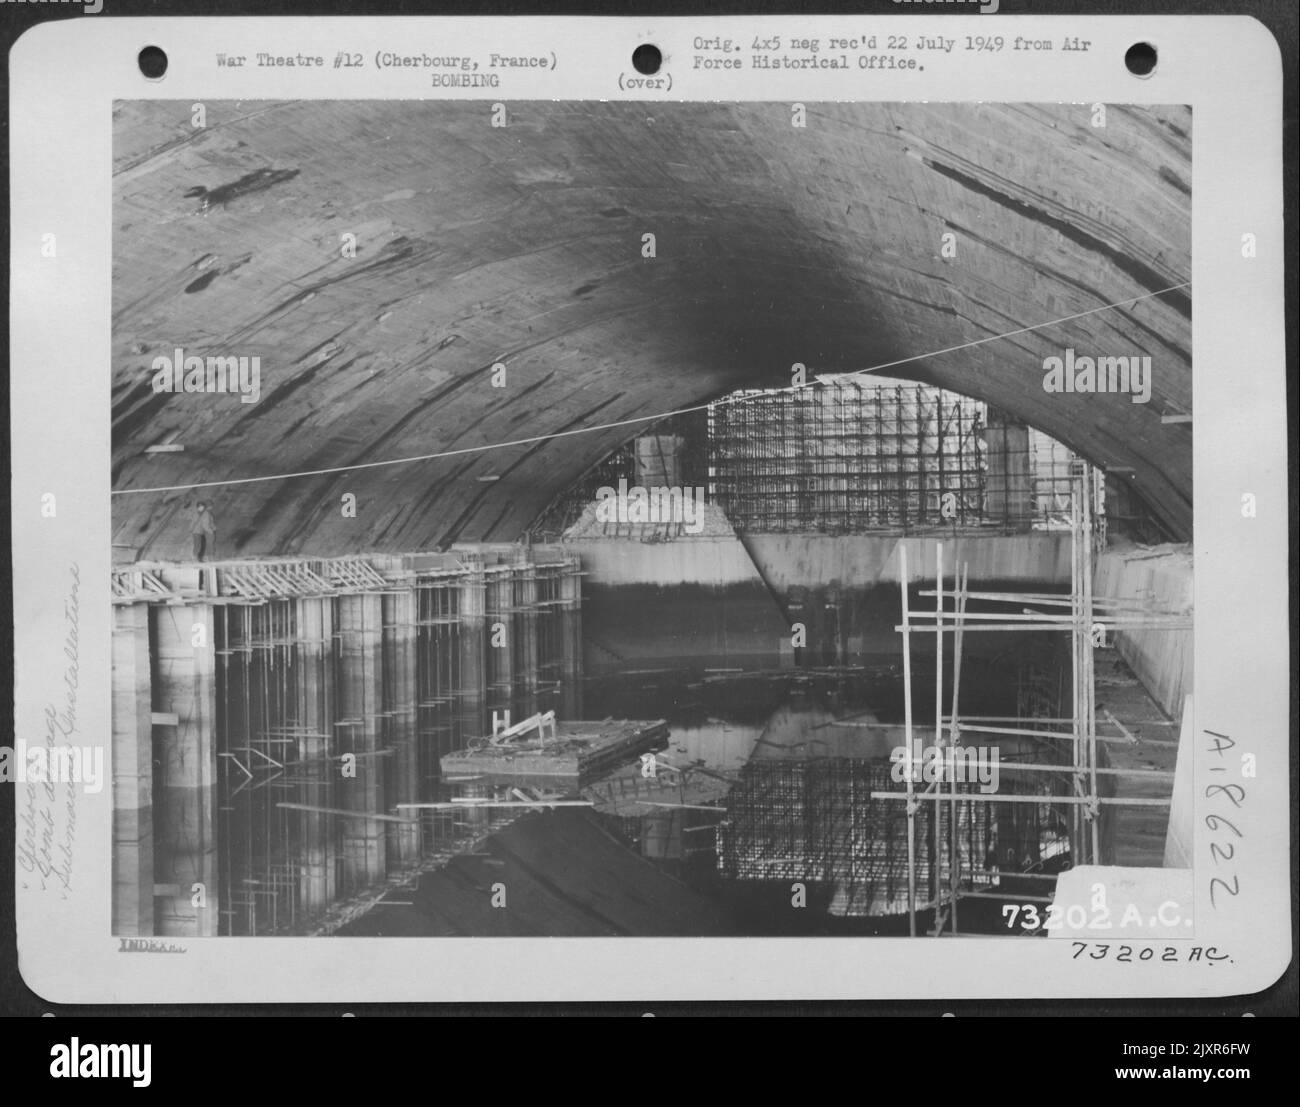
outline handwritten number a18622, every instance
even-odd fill
[[[1224,796],[1230,801],[1234,809],[1241,809],[1246,797],[1246,790],[1242,785],[1234,783],[1206,785],[1203,796],[1210,801]],[[1210,879],[1209,886],[1211,906],[1217,908],[1216,892],[1221,888],[1226,895],[1237,896],[1240,891],[1238,874],[1227,874],[1227,876],[1215,876]],[[1222,759],[1227,751],[1235,747],[1235,741],[1227,735],[1206,729],[1205,734],[1214,743],[1204,751]],[[1229,842],[1210,842],[1211,856],[1216,866],[1231,860],[1235,856],[1236,846]],[[1245,837],[1234,823],[1216,814],[1207,814],[1204,820],[1205,826],[1214,832],[1226,827],[1239,841]],[[1221,767],[1212,771],[1223,771]]]

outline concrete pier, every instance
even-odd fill
[[[344,764],[340,770],[339,795],[347,809],[369,814],[384,812],[383,769],[378,763],[383,700],[381,658],[382,598],[377,594],[339,596],[337,636],[339,663],[338,703],[340,716],[335,723],[342,754],[353,753],[356,762]],[[386,872],[385,831],[381,822],[369,818],[343,819],[343,878],[355,887],[381,880]],[[355,770],[355,776],[348,776],[348,768]]]
[[[433,823],[402,814],[398,805],[441,799],[438,757],[466,739],[488,733],[488,704],[518,715],[539,699],[541,664],[547,663],[546,694],[574,710],[581,704],[579,561],[549,548],[542,571],[528,548],[510,546],[443,554],[331,559],[267,559],[184,565],[148,563],[114,573],[114,931],[123,935],[288,934],[425,858]],[[492,620],[503,624],[503,647],[488,654]],[[453,819],[439,833],[460,833]],[[557,695],[556,683],[576,686]]]
[[[155,797],[153,889],[156,934],[166,936],[208,936],[217,934],[219,909],[216,834],[216,758],[217,716],[213,611],[204,603],[150,608],[151,638],[155,661],[152,694],[154,716],[161,717],[152,730],[153,754],[159,763],[159,787]]]
[[[114,865],[113,872],[113,933],[154,934],[153,874],[154,870],[153,817],[153,735],[150,663],[149,608],[134,605],[114,608],[112,646],[113,698],[113,742],[112,753]]]
[[[394,754],[384,760],[385,794],[392,804],[417,802],[419,798],[420,772],[417,726],[416,627],[416,605],[413,589],[384,595],[384,705],[388,726],[388,742]],[[389,867],[400,867],[414,863],[419,858],[420,838],[418,823],[386,823]]]
[[[519,649],[516,643],[518,632],[514,602],[515,582],[511,574],[495,573],[486,579],[486,600],[487,644],[485,653],[488,677],[486,687],[488,713],[512,712],[512,717],[522,717],[523,712],[515,705],[517,677],[515,659]]]
[[[453,690],[456,702],[455,738],[461,740],[481,736],[492,727],[485,713],[487,690],[486,582],[481,562],[474,562],[466,576],[457,582],[456,590],[459,620],[457,637],[458,649],[457,685]]]
[[[298,740],[298,754],[305,780],[302,791],[304,804],[321,808],[330,806],[337,764],[329,759],[333,749],[333,603],[326,598],[298,599],[298,721],[301,731]],[[318,911],[333,901],[336,889],[336,858],[331,817],[313,810],[300,813],[301,843],[299,858],[301,904],[306,912]]]
[[[991,410],[989,426],[985,428],[983,436],[987,446],[987,493],[984,506],[985,515],[998,519],[1029,519],[1033,513],[1033,481],[1030,468],[1029,427],[1006,421]],[[1023,529],[1028,530],[1027,521]]]
[[[581,573],[581,560],[573,555],[565,557],[566,571],[560,580],[560,595],[562,602],[560,608],[562,656],[561,675],[561,699],[560,712],[564,718],[581,718],[583,702],[581,677],[583,656]]]
[[[518,599],[517,640],[519,669],[517,683],[518,705],[518,718],[530,715],[538,710],[538,669],[540,658],[539,641],[538,583],[535,569],[528,551],[520,550],[516,557],[515,588]]]

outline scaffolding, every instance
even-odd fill
[[[1032,530],[1067,531],[1071,528],[1071,470],[1078,457],[1062,443],[977,399],[927,385],[873,375],[859,380],[824,378],[799,390],[748,389],[731,393],[702,410],[651,423],[590,468],[553,500],[529,528],[535,539],[556,540],[581,520],[585,537],[593,536],[588,516],[601,488],[700,486],[741,533],[920,534],[967,530],[983,533],[1021,533]],[[1164,540],[1169,537],[1130,485],[1115,476],[1108,486],[1123,528],[1141,540]],[[609,523],[598,530],[604,537],[661,540],[682,536],[682,524]]]
[[[756,758],[747,763],[726,800],[726,813],[718,828],[718,872],[730,879],[822,884],[832,889],[831,913],[856,916],[902,915],[914,901],[918,912],[942,902],[951,877],[945,853],[935,843],[953,841],[970,892],[992,888],[1013,859],[1040,857],[1040,842],[1052,835],[1051,814],[1038,803],[918,805],[911,824],[903,807],[871,800],[872,795],[895,786],[895,767],[892,761],[837,757],[798,760]],[[1029,777],[1007,781],[1006,794],[1028,799],[1039,795],[1038,783]],[[972,780],[955,784],[959,797],[982,795]]]
[[[1119,740],[1097,735],[1093,652],[1118,631],[1143,628],[1184,629],[1190,617],[1141,600],[1106,599],[1092,596],[1092,561],[1102,534],[1095,522],[1104,491],[1098,472],[1076,461],[1067,502],[1059,505],[1071,527],[1072,587],[1067,593],[982,591],[970,589],[965,566],[945,575],[943,542],[934,543],[935,587],[913,591],[905,544],[900,545],[903,724],[872,722],[871,726],[894,730],[898,744],[889,760],[838,757],[802,760],[751,758],[726,800],[726,814],[718,829],[718,869],[731,879],[816,882],[831,888],[830,911],[853,916],[906,914],[913,935],[924,912],[933,935],[958,933],[961,901],[1015,896],[1017,901],[1050,902],[1056,872],[1066,865],[1103,863],[1100,819],[1116,806],[1170,806],[1167,799],[1115,795],[1122,776],[1172,778],[1162,770],[1111,768],[1098,745]],[[968,715],[960,712],[964,635],[983,631],[1033,636],[1020,643],[1015,715]],[[914,709],[928,710],[928,692],[913,684],[913,635],[935,634],[933,722],[916,723]],[[933,610],[917,609],[912,596],[934,597]]]
[[[709,491],[739,530],[751,532],[848,533],[887,531],[910,533],[936,528],[973,527],[1010,531],[1065,528],[1060,512],[1073,455],[1059,443],[973,398],[918,383],[875,378],[868,383],[841,380],[799,390],[737,392],[709,408]]]
[[[1038,844],[1035,857],[1018,850],[1006,859],[1020,876],[1055,877],[1029,872],[1053,855],[1068,853],[1070,864],[1102,864],[1100,822],[1104,808],[1124,806],[1170,806],[1170,799],[1116,796],[1099,783],[1104,777],[1151,774],[1148,770],[1108,768],[1100,763],[1096,725],[1094,650],[1116,631],[1142,628],[1176,630],[1191,627],[1189,616],[1145,602],[1092,596],[1092,557],[1103,534],[1095,524],[1097,506],[1104,489],[1098,473],[1083,462],[1073,464],[1069,509],[1071,526],[1071,589],[1068,596],[1044,593],[971,591],[964,566],[953,574],[952,588],[946,591],[942,542],[935,544],[936,587],[918,594],[936,599],[934,610],[914,610],[909,603],[906,547],[899,547],[903,622],[895,629],[902,634],[906,748],[905,789],[872,790],[872,801],[903,804],[907,825],[909,929],[915,935],[918,911],[931,907],[946,913],[947,933],[957,933],[959,900],[981,895],[955,834],[965,807],[1022,803],[1050,813],[1049,826],[1063,828]],[[1051,632],[1069,635],[1071,714],[1046,717],[1050,698],[1039,689],[1021,687],[1021,706],[1032,711],[1031,717],[963,717],[959,712],[962,636],[982,632]],[[935,719],[932,742],[951,764],[984,765],[956,755],[968,735],[990,742],[1028,739],[1038,754],[1033,759],[999,764],[1000,771],[1039,779],[1030,794],[1013,784],[1012,794],[980,795],[961,790],[954,771],[919,789],[911,760],[915,732],[912,716],[911,635],[918,633],[936,634]],[[950,710],[943,710],[945,640],[953,645]],[[948,829],[932,831],[945,807],[949,813]],[[988,610],[967,614],[971,600]],[[921,900],[927,884],[930,896]]]

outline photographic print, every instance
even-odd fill
[[[1170,820],[1192,652],[1191,110],[1120,105],[511,103],[500,143],[483,105],[367,102],[211,103],[198,141],[189,104],[137,100],[114,106],[113,458],[114,757],[131,783],[115,792],[114,933],[125,936],[1042,934],[1110,909],[1056,901],[1059,874],[1082,866],[1181,870],[1187,829]],[[1188,904],[1169,900],[1159,929],[1177,935]]]
[[[1210,58],[1268,69],[1271,45],[1249,20],[1171,19],[1162,38],[1126,20],[981,17],[943,18],[580,20],[103,21],[27,38],[14,55],[15,210],[14,459],[18,916],[24,977],[49,995],[96,1002],[588,1000],[1222,995],[1268,986],[1287,951],[1285,514],[1280,233],[1272,146]],[[68,102],[38,97],[56,55]],[[77,160],[106,167],[87,191]]]

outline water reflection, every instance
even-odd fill
[[[557,562],[424,567],[413,583],[391,591],[216,605],[199,598],[181,616],[158,604],[129,628],[161,661],[151,676],[152,714],[175,721],[153,734],[152,859],[138,887],[178,889],[154,915],[154,933],[284,934],[367,933],[481,934],[830,932],[899,910],[897,815],[869,794],[889,787],[889,753],[903,742],[902,674],[891,660],[823,669],[720,670],[703,664],[652,667],[627,660],[591,679],[583,679],[572,565]],[[922,818],[919,836],[963,835],[962,866],[971,880],[995,857],[1003,869],[1042,863],[1051,831],[1030,803],[1010,813],[967,814],[956,824]],[[968,658],[962,691],[963,711],[1014,714],[1016,665],[1010,656]],[[602,742],[616,731],[663,719],[663,737],[579,748],[575,731],[593,727]],[[202,656],[181,633],[199,617],[211,620],[210,653]],[[554,711],[562,731],[544,741],[519,720]],[[453,763],[455,754],[496,742],[501,764]],[[196,914],[184,890],[197,881],[216,891],[208,915]],[[919,693],[912,707],[919,729],[933,718],[933,699]],[[806,903],[791,913],[791,883],[805,884]],[[918,659],[914,687],[932,688],[933,676]],[[115,713],[134,705],[115,696]]]
[[[620,833],[646,857],[669,864],[696,889],[731,906],[740,932],[897,933],[909,901],[906,809],[902,803],[872,798],[872,792],[901,791],[890,755],[905,744],[900,675],[888,665],[856,674],[807,672],[701,678],[693,673],[638,675],[626,683],[606,681],[588,689],[588,700],[618,714],[661,703],[674,718],[668,754],[675,758],[667,783],[656,782],[666,809],[648,810],[649,782],[629,785],[635,767],[618,774],[615,788],[599,785],[582,793],[597,798],[597,810],[618,820]],[[1001,887],[1019,870],[1047,871],[1066,863],[1066,825],[1046,803],[921,803],[914,828],[916,893],[924,926],[955,878],[970,891]],[[1018,653],[1013,650],[998,658],[974,661],[963,710],[1010,715],[1017,709]],[[1003,794],[1040,795],[1057,787],[1046,778],[1012,774],[1000,781]],[[990,905],[976,902],[966,910],[966,929],[997,929]],[[916,703],[916,741],[932,741],[933,709]],[[1008,738],[991,747],[1009,763],[1029,756],[1020,739]],[[962,794],[983,791],[969,778],[955,787]],[[1030,877],[1015,877],[1038,894],[1044,889]],[[955,851],[959,876],[954,876],[949,846]],[[803,911],[790,910],[796,897]]]

